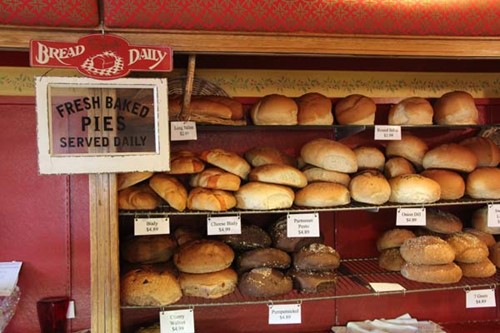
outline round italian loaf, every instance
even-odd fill
[[[358,170],[375,169],[380,170],[378,171],[383,171],[385,162],[385,157],[383,153],[379,149],[375,147],[363,146],[359,146],[361,147],[357,147],[352,151],[355,153],[358,167]]]
[[[388,120],[388,125],[429,125],[433,123],[433,109],[431,104],[426,99],[419,97],[410,97],[402,100],[398,103],[392,106],[389,111]]]
[[[466,228],[462,230],[465,232],[473,235],[480,239],[488,248],[492,247],[496,242],[495,238],[492,234],[484,232],[483,231],[472,228]]]
[[[309,183],[310,184],[296,192],[294,202],[297,206],[308,207],[329,207],[345,205],[350,203],[350,197],[349,190],[344,186],[338,183],[322,182]]]
[[[236,175],[245,180],[251,168],[245,159],[234,153],[226,151],[222,149],[215,148],[210,150],[203,151],[200,155],[201,159],[211,164]]]
[[[433,232],[441,234],[451,234],[461,232],[463,228],[463,224],[461,220],[455,215],[451,213],[438,209],[427,208],[426,211],[426,228]]]
[[[478,112],[473,97],[468,92],[462,91],[452,91],[445,94],[438,98],[434,105],[434,123],[441,125],[473,125],[478,124]]]
[[[375,122],[376,104],[371,98],[357,94],[353,94],[345,97],[338,101],[335,106],[335,117],[338,123],[342,125],[373,125]]]
[[[324,95],[317,93],[308,93],[301,96],[297,99],[298,110],[297,119],[299,125],[332,125],[334,121],[332,110],[332,101]]]
[[[477,166],[477,157],[468,147],[454,143],[442,144],[428,151],[424,156],[422,162],[424,169],[443,169],[454,170],[462,172],[472,172]]]
[[[496,272],[496,268],[494,264],[487,258],[479,262],[473,263],[465,263],[457,262],[457,264],[461,269],[464,277],[485,278],[493,276]]]
[[[249,181],[257,181],[261,182],[301,188],[305,187],[307,184],[307,179],[305,175],[299,170],[291,166],[280,164],[268,164],[253,168],[248,175]]]
[[[150,264],[163,262],[167,262],[172,257],[177,245],[176,241],[168,235],[150,235],[146,236],[132,237],[125,240],[121,245],[121,255],[123,259],[130,263]]]
[[[465,191],[467,195],[473,198],[478,199],[500,199],[500,169],[498,168],[482,167],[484,168],[479,168],[468,174],[466,181]]]
[[[380,252],[384,250],[394,248],[399,248],[406,240],[417,237],[411,230],[400,228],[394,228],[386,231],[382,234],[382,236],[377,239],[376,246],[378,251]]]
[[[152,177],[154,173],[145,171],[146,172],[139,172],[119,173],[117,176],[117,190],[119,191],[126,188],[130,187]]]
[[[118,205],[119,209],[128,210],[150,210],[154,209],[158,207],[160,203],[160,199],[152,189],[146,184],[144,185],[137,185],[126,188],[118,192]]]
[[[276,148],[272,147],[264,146],[260,146],[249,149],[245,152],[244,156],[247,161],[254,167],[258,167],[262,165],[271,164],[281,164],[288,165],[293,167],[297,167],[297,160],[293,157]]]
[[[270,268],[283,269],[287,269],[291,263],[291,259],[288,253],[279,249],[275,248],[262,248],[260,249],[256,249],[244,252],[238,256],[237,260],[237,264],[238,272],[242,273],[250,270],[254,268],[266,267]]]
[[[481,137],[477,136],[461,140],[460,144],[470,149],[476,156],[478,161],[477,166],[480,167],[496,167],[500,162],[500,148],[490,139],[486,137]]]
[[[387,179],[395,177],[400,175],[411,174],[415,174],[416,172],[415,168],[411,162],[406,159],[402,157],[392,157],[385,162],[384,169],[384,174]]]
[[[257,182],[249,182],[240,187],[240,188],[235,194],[237,202],[236,208],[254,210],[266,210],[290,208],[293,204],[295,196],[294,192],[288,187],[280,185]]]
[[[471,234],[463,232],[459,232],[448,236],[446,240],[452,248],[455,253],[455,261],[465,263],[475,263],[480,262],[487,258],[489,253],[486,244],[482,242],[479,238]]]
[[[198,173],[204,170],[205,164],[202,160],[198,158],[196,154],[192,152],[184,150],[180,150],[182,151],[172,152],[170,159],[170,170],[167,172],[170,174],[189,174]]]
[[[190,187],[201,187],[205,188],[222,190],[231,191],[236,191],[240,188],[241,179],[236,175],[225,171],[219,168],[209,168],[199,173],[192,175],[190,179]]]
[[[328,170],[318,167],[308,165],[302,169],[303,172],[307,179],[308,183],[317,182],[329,182],[338,183],[347,187],[349,185],[350,179],[349,174],[335,171]]]
[[[301,271],[315,271],[320,272],[327,271],[331,271],[339,267],[340,263],[340,254],[333,248],[324,244],[318,243],[313,243],[303,247],[293,254],[293,264],[295,269]]]
[[[178,179],[173,176],[167,174],[161,173],[157,173],[151,178],[149,182],[149,186],[164,200],[173,208],[178,211],[184,211],[186,207],[187,203],[187,191],[182,183]]]
[[[323,138],[319,138],[310,141],[303,145],[301,149],[300,155],[304,162],[324,169],[346,173],[352,173],[358,170],[356,155],[350,148],[339,142]]]
[[[385,177],[378,170],[365,170],[355,175],[351,180],[349,184],[349,189],[352,199],[359,202],[375,205],[381,205],[387,202],[391,195],[391,186]]]
[[[298,106],[294,100],[285,96],[277,94],[272,94],[263,97],[260,101],[253,105],[250,114],[252,120],[255,125],[297,125],[298,121],[297,122]]]
[[[239,280],[238,287],[242,295],[246,296],[262,298],[268,298],[289,293],[293,288],[293,283],[291,278],[280,271],[272,268],[255,268],[250,271],[243,274]]]
[[[238,277],[237,273],[232,268],[227,268],[219,271],[208,273],[195,274],[187,273],[180,273],[179,278],[179,282],[184,296],[199,297],[209,299],[216,299],[224,296],[233,293],[237,287]]]
[[[441,191],[441,199],[446,200],[455,200],[459,199],[464,196],[465,192],[465,182],[463,177],[458,173],[454,171],[441,169],[429,169],[421,172],[420,175],[434,180],[440,185]]]
[[[190,190],[187,202],[187,206],[189,210],[213,211],[218,212],[222,211],[226,211],[236,206],[236,200],[235,196],[231,193],[226,191],[214,189],[208,189],[200,187],[197,187]]]
[[[399,248],[390,248],[384,250],[379,254],[378,263],[379,267],[389,271],[400,271],[406,262],[401,255]]]
[[[420,169],[422,167],[422,163],[424,156],[428,150],[427,144],[421,139],[413,135],[403,133],[401,140],[393,140],[388,142],[386,146],[386,157],[402,157],[412,162],[414,166]]]
[[[195,240],[185,243],[174,255],[174,263],[179,271],[187,273],[209,273],[219,271],[228,268],[232,263],[235,255],[233,251],[229,246],[222,242],[214,240],[204,240]]]
[[[452,263],[433,265],[420,265],[409,263],[404,264],[401,270],[401,274],[406,278],[413,281],[421,282],[425,283],[444,284],[449,284],[458,282],[462,277],[462,272],[459,266],[452,262]]]
[[[403,258],[406,262],[417,265],[437,265],[450,263],[454,261],[455,257],[455,252],[449,243],[440,238],[433,236],[421,236],[408,239],[400,246],[400,251]]]
[[[439,200],[441,191],[439,183],[429,178],[427,178],[417,174],[408,174],[395,177],[388,180],[391,187],[391,193],[389,201],[397,203],[432,203]]]

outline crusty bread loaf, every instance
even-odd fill
[[[302,170],[307,179],[308,183],[317,182],[329,182],[338,183],[347,187],[350,181],[350,177],[349,174],[335,171],[328,170],[318,167],[307,165]]]
[[[320,235],[319,237],[288,237],[287,232],[287,217],[288,216],[284,215],[271,224],[269,228],[269,233],[271,237],[272,241],[273,247],[277,248],[289,253],[292,253],[297,251],[303,247],[313,243],[322,243],[324,238]]]
[[[419,97],[410,97],[402,100],[395,105],[391,106],[388,117],[388,125],[431,125],[433,122],[433,109],[431,104],[426,99]]]
[[[300,154],[305,163],[309,164],[329,170],[347,173],[356,172],[358,168],[357,163],[356,156],[352,149],[341,143],[333,140],[322,138],[317,138],[308,142],[302,146]]]
[[[288,165],[293,167],[297,167],[297,160],[293,157],[276,148],[267,146],[259,146],[250,149],[244,153],[245,159],[254,167],[256,167],[267,164],[283,164]]]
[[[462,231],[463,227],[463,224],[459,217],[449,212],[444,211],[439,209],[426,208],[426,228],[434,232],[442,234],[451,234]]]
[[[203,151],[200,156],[201,159],[207,162],[224,170],[239,176],[241,179],[246,179],[249,172],[251,168],[245,159],[235,153],[226,151],[222,149],[215,148],[210,150]]]
[[[329,291],[335,287],[337,280],[337,275],[333,272],[325,271],[321,272],[307,271],[302,271],[291,269],[287,273],[293,280],[294,289],[298,290],[304,293],[317,293]]]
[[[202,239],[202,235],[200,231],[197,229],[192,228],[184,226],[180,226],[175,229],[174,233],[174,237],[176,240],[178,245],[181,246],[191,241],[196,240]]]
[[[468,147],[454,143],[447,144],[442,144],[428,151],[424,156],[422,162],[424,169],[443,169],[454,170],[464,172],[472,172],[477,166],[477,157]]]
[[[154,172],[143,171],[145,172],[137,172],[119,173],[117,176],[117,190],[119,191],[139,183],[153,176]]]
[[[231,110],[231,120],[239,120],[243,119],[245,114],[244,109],[242,103],[235,99],[230,97],[209,95],[210,96],[195,96],[196,102],[199,98],[201,101],[205,100],[209,100],[209,101],[221,104],[227,107]]]
[[[406,240],[411,238],[415,238],[416,236],[411,230],[400,228],[394,228],[385,231],[377,240],[376,245],[378,251],[380,252],[387,249],[395,248],[399,248]]]
[[[428,169],[421,172],[420,174],[425,177],[435,180],[440,186],[441,190],[441,199],[446,200],[455,200],[459,199],[464,196],[465,192],[465,181],[463,177],[458,173],[454,171],[442,169]]]
[[[378,259],[378,263],[379,267],[389,271],[400,271],[406,262],[401,255],[399,247],[391,248],[383,250],[381,252]]]
[[[263,97],[260,101],[253,105],[250,114],[253,124],[258,125],[297,125],[298,121],[297,120],[298,107],[295,101],[292,99],[283,95],[275,94],[271,94]]]
[[[179,282],[184,296],[199,297],[209,299],[216,299],[232,293],[234,292],[237,286],[238,278],[237,274],[232,268],[225,268],[227,269],[209,273],[191,274],[193,273],[180,273],[179,278]]]
[[[480,239],[489,248],[494,245],[495,245],[496,241],[494,236],[491,234],[477,229],[471,228],[466,228],[462,230],[465,232],[473,235]]]
[[[249,182],[240,187],[240,188],[235,194],[237,201],[237,208],[253,210],[266,210],[290,208],[293,204],[295,196],[294,192],[288,187],[280,185],[257,182]]]
[[[496,235],[500,235],[500,227],[496,227],[488,226],[488,208],[489,207],[485,206],[483,207],[478,209],[474,211],[471,220],[472,227],[481,231]]]
[[[462,91],[452,91],[445,94],[438,98],[434,105],[434,123],[441,125],[473,125],[478,124],[478,112],[473,97],[468,92]]]
[[[174,255],[174,263],[179,270],[179,271],[187,273],[207,273],[219,271],[228,268],[232,263],[235,255],[233,250],[229,246],[224,243],[219,241],[202,239],[203,240],[194,240],[184,244]]]
[[[500,268],[500,241],[499,241],[489,248],[490,251],[489,258],[496,267]]]
[[[388,201],[399,203],[432,203],[438,201],[440,198],[440,185],[435,181],[417,174],[408,174],[406,175],[402,175],[389,179],[389,183],[391,187],[391,195]]]
[[[338,101],[335,106],[335,118],[339,124],[344,125],[350,124],[351,125],[373,125],[375,121],[376,105],[374,101],[370,98],[359,94],[353,94],[345,97]]]
[[[198,210],[205,211],[203,210],[218,212],[222,211],[226,211],[236,206],[236,199],[234,195],[230,192],[222,190],[201,188],[202,187],[197,187],[192,189],[189,193],[187,201],[187,205],[188,209],[193,210]]]
[[[292,291],[293,287],[292,279],[288,276],[284,275],[281,271],[271,268],[255,268],[250,271],[243,274],[239,280],[238,287],[242,295],[246,296],[262,298],[269,298],[275,296],[286,294]]]
[[[238,272],[242,273],[250,270],[254,268],[266,267],[270,268],[283,269],[287,269],[291,263],[291,259],[288,253],[282,250],[275,248],[269,248],[264,248],[256,249],[244,252],[238,256],[237,260],[237,264]]]
[[[305,207],[330,207],[350,204],[350,197],[349,190],[344,186],[338,183],[322,182],[315,182],[310,184],[296,192],[294,201],[295,205]]]
[[[334,121],[332,110],[332,101],[325,96],[319,93],[311,92],[313,93],[308,93],[301,96],[297,99],[298,111],[297,119],[299,125],[332,125]]]
[[[154,209],[158,207],[160,203],[160,199],[152,189],[146,184],[144,185],[138,185],[126,188],[118,192],[118,208],[125,210],[150,210]]]
[[[479,168],[468,174],[466,181],[466,188],[465,190],[466,194],[473,198],[478,199],[500,199],[500,169],[491,167],[482,167],[484,168]]]
[[[401,274],[406,278],[413,281],[421,282],[425,283],[444,284],[449,284],[458,282],[462,277],[462,272],[459,266],[454,263],[443,264],[437,265],[418,265],[410,263],[406,263],[401,270]]]
[[[391,186],[385,177],[379,171],[371,169],[373,170],[366,170],[358,173],[352,178],[349,184],[349,189],[352,199],[359,202],[375,205],[381,205],[387,202],[391,195]]]
[[[383,153],[379,149],[375,147],[364,146],[360,146],[353,149],[354,153],[355,153],[358,167],[358,170],[372,169],[376,169],[383,172],[385,161],[385,157]]]
[[[125,260],[130,263],[150,264],[157,263],[166,262],[172,257],[174,252],[177,247],[177,243],[170,235],[148,235],[144,236],[132,237],[123,241],[121,244],[121,257]]]
[[[157,173],[151,178],[149,182],[149,186],[164,200],[169,204],[169,206],[179,211],[184,211],[186,207],[187,203],[187,191],[183,184],[179,180],[173,176],[167,174],[161,173]]]
[[[230,191],[236,191],[239,189],[241,182],[241,178],[236,175],[232,173],[228,172],[216,167],[211,167],[213,168],[208,168],[199,173],[192,175],[190,179],[190,187],[200,187],[212,189],[216,189]]]
[[[415,167],[420,168],[422,167],[422,161],[424,156],[428,150],[427,144],[421,139],[413,135],[403,133],[401,140],[392,140],[387,143],[386,150],[386,157],[395,157],[397,156],[402,157],[412,162]]]
[[[445,239],[455,252],[455,261],[465,263],[474,263],[482,261],[488,257],[488,249],[485,243],[475,236],[468,233],[463,232],[459,232],[451,235]]]
[[[194,152],[183,150],[171,153],[170,160],[170,170],[167,172],[170,174],[190,174],[202,172],[205,167],[205,163],[200,159],[197,156]]]
[[[331,271],[339,267],[340,263],[340,255],[333,247],[319,243],[313,243],[299,249],[298,251],[293,254],[293,265],[296,270],[305,271],[315,271],[320,272],[327,271]]]
[[[253,168],[250,172],[248,177],[249,181],[256,181],[275,184],[282,185],[299,188],[304,188],[307,184],[307,179],[305,175],[300,170],[288,165],[278,164],[268,164]]]
[[[389,179],[400,175],[411,174],[417,173],[413,165],[410,161],[402,157],[392,157],[385,162],[384,169],[384,175]]]
[[[490,138],[477,136],[461,140],[460,144],[470,149],[476,156],[478,161],[477,166],[480,167],[496,167],[500,162],[500,149]]]
[[[436,265],[450,263],[455,259],[455,252],[451,246],[443,239],[433,236],[419,236],[419,237],[407,239],[400,247],[400,251],[403,258],[406,262],[418,265]]]
[[[496,268],[494,264],[487,258],[477,263],[465,263],[457,262],[457,264],[461,269],[464,277],[485,278],[493,276],[496,272]]]
[[[237,251],[246,251],[261,248],[266,248],[272,245],[272,241],[270,235],[266,231],[260,227],[256,225],[250,224],[243,224],[241,227],[241,233],[237,234],[221,235],[217,236],[217,239],[227,244]]]
[[[191,97],[190,105],[189,106],[189,110],[185,110],[190,114],[193,114],[218,118],[225,119],[231,119],[233,114],[232,108],[225,104],[220,102],[213,99],[209,96],[195,96],[197,95]],[[175,96],[169,98],[168,104],[169,108],[169,117],[172,119],[177,119],[181,113],[182,109],[183,96]]]

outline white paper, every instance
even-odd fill
[[[157,235],[170,234],[170,225],[168,217],[158,217],[154,218],[134,218],[134,236],[153,235]]]
[[[269,319],[268,324],[301,324],[301,304],[281,304],[279,305],[269,305]]]
[[[388,292],[399,291],[403,291],[407,290],[404,287],[397,283],[374,283],[370,282],[369,285],[373,288],[375,292]]]
[[[492,307],[496,307],[495,294],[494,289],[481,289],[479,290],[471,290],[466,292],[466,308],[475,308]]]
[[[426,208],[397,208],[396,225],[399,226],[426,226]]]
[[[500,227],[500,204],[489,204],[488,207],[487,226],[490,227]]]
[[[70,300],[68,306],[66,317],[67,319],[71,319],[75,318],[75,304],[74,300]]]
[[[195,333],[194,322],[194,312],[191,308],[186,310],[160,311],[160,333]]]
[[[0,296],[10,296],[17,284],[18,279],[20,270],[23,262],[11,261],[13,262],[0,262]]]
[[[306,213],[302,214],[287,214],[287,237],[320,237],[319,217],[319,213]]]
[[[241,216],[237,215],[238,216],[231,216],[211,217],[207,217],[207,235],[222,235],[241,234]]]
[[[374,135],[374,139],[377,140],[401,140],[401,128],[400,126],[388,125],[376,125],[375,128]]]
[[[186,122],[178,121],[171,121],[171,141],[178,141],[197,140],[197,132],[196,123],[191,121],[184,121]]]

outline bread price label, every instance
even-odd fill
[[[151,235],[155,235],[170,234],[170,226],[168,217],[160,217],[156,218],[134,218],[134,236]]]
[[[282,304],[280,305],[269,305],[269,315],[268,324],[301,324],[301,304]]]
[[[160,313],[160,333],[195,333],[194,322],[194,313],[193,309],[188,309],[186,310],[162,311]]]
[[[287,214],[287,237],[320,237],[319,217],[319,213],[307,213],[303,214]]]
[[[500,227],[500,204],[489,204],[488,207],[487,226],[490,227]]]
[[[494,289],[482,289],[480,290],[470,290],[466,291],[466,308],[473,308],[492,307],[496,307],[495,294]]]
[[[400,126],[388,125],[377,125],[375,126],[374,135],[374,139],[377,140],[401,140],[401,128]]]
[[[399,226],[426,226],[426,208],[397,208],[396,225]]]
[[[207,217],[207,235],[224,235],[237,234],[241,234],[241,216],[233,216],[211,217]]]
[[[197,132],[196,123],[191,121],[179,122],[181,121],[171,121],[171,141],[178,141],[197,140]]]

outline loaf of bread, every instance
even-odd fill
[[[353,94],[345,97],[338,101],[335,106],[335,118],[340,125],[373,125],[375,121],[376,105],[374,101],[370,98],[359,94]]]
[[[193,95],[191,99],[189,107],[189,114],[193,114],[202,116],[206,116],[224,119],[243,119],[243,106],[236,100],[222,96],[201,96]],[[169,108],[169,117],[173,119],[178,118],[180,113],[182,110],[182,106],[183,96],[175,96],[169,98],[168,104]]]
[[[374,205],[381,205],[387,202],[391,195],[391,186],[383,174],[376,170],[373,169],[360,172],[352,178],[349,184],[349,191],[353,200]]]
[[[397,203],[432,203],[438,201],[440,198],[440,185],[435,181],[417,174],[409,174],[405,175],[402,175],[389,179],[389,183],[391,187],[391,194],[389,201]]]
[[[217,239],[227,244],[237,251],[246,251],[261,248],[266,248],[271,246],[272,242],[270,235],[266,231],[260,227],[256,225],[250,224],[243,224],[241,227],[241,233],[237,234],[221,235],[217,236]]]
[[[257,181],[267,183],[282,185],[299,188],[304,188],[307,184],[307,178],[300,170],[288,165],[278,164],[267,164],[255,168],[251,170],[248,177],[249,181]]]
[[[334,288],[336,284],[337,280],[337,276],[334,272],[326,271],[319,272],[309,271],[302,271],[291,269],[286,273],[291,277],[293,281],[293,285],[294,289],[304,293],[319,293],[328,291]]]
[[[205,167],[205,163],[194,153],[190,151],[184,150],[180,150],[182,151],[172,152],[170,158],[170,170],[167,172],[170,174],[190,174],[202,172]]]
[[[410,97],[402,100],[395,105],[391,106],[388,117],[388,125],[431,125],[433,122],[433,109],[431,104],[426,99],[419,97]]]
[[[480,167],[496,167],[500,162],[500,148],[490,139],[486,137],[481,137],[477,136],[461,140],[460,144],[470,149],[476,156],[478,161],[477,166]]]
[[[151,178],[149,182],[149,186],[164,200],[168,203],[168,205],[178,211],[184,211],[186,207],[188,194],[186,189],[182,183],[178,179],[173,176],[163,173],[157,173]]]
[[[488,248],[492,247],[496,242],[495,237],[491,234],[477,229],[471,228],[466,228],[462,230],[465,232],[473,235],[480,239]]]
[[[270,225],[269,229],[269,233],[271,237],[272,241],[273,247],[277,248],[289,253],[292,253],[297,251],[303,247],[313,243],[322,243],[324,238],[320,237],[288,237],[287,232],[287,216],[283,216]]]
[[[329,182],[338,183],[347,187],[349,185],[350,179],[349,174],[335,171],[328,170],[310,165],[306,165],[302,170],[307,179],[308,183],[317,182]]]
[[[425,283],[444,284],[449,284],[458,282],[462,277],[462,272],[459,266],[454,263],[443,264],[435,265],[419,265],[410,263],[406,263],[401,270],[401,274],[406,278],[413,281],[421,282]]]
[[[322,138],[318,138],[310,141],[303,145],[300,155],[304,162],[324,169],[346,173],[351,173],[356,172],[358,168],[356,156],[352,149],[341,143],[333,140]]]
[[[375,147],[364,146],[360,146],[353,149],[357,160],[358,170],[375,169],[382,171],[384,170],[385,161],[385,157],[383,153],[379,149]]]
[[[472,227],[481,231],[489,233],[495,235],[500,235],[500,227],[498,227],[488,226],[488,208],[489,207],[485,206],[483,207],[478,209],[474,211],[471,220]]]
[[[236,191],[240,188],[241,178],[236,175],[232,173],[228,172],[216,167],[211,167],[213,168],[208,168],[201,172],[196,174],[193,174],[190,179],[190,187],[201,187],[210,189],[214,189],[230,191]]]
[[[484,168],[479,168],[468,174],[466,181],[466,185],[465,190],[466,194],[473,198],[478,199],[500,199],[500,169],[491,167],[482,167]]]
[[[446,200],[455,200],[459,199],[464,196],[465,192],[465,182],[463,177],[458,173],[454,171],[441,169],[428,169],[421,172],[420,174],[425,177],[435,180],[440,186],[441,190],[441,199]]]
[[[158,207],[160,203],[160,199],[150,187],[146,184],[144,185],[138,185],[126,188],[118,192],[118,208],[125,210],[150,210],[154,209]]]
[[[242,273],[250,270],[254,268],[266,267],[270,268],[283,269],[287,269],[291,263],[291,259],[287,252],[276,248],[261,248],[244,252],[238,256],[237,260],[237,264],[238,272]]]
[[[290,208],[293,204],[295,196],[294,192],[288,187],[280,185],[257,182],[250,182],[240,187],[240,189],[235,194],[237,202],[237,208],[252,210],[266,210]]]
[[[422,162],[424,169],[443,169],[454,170],[462,172],[472,172],[477,166],[477,157],[470,149],[462,145],[454,143],[450,143],[448,144],[442,144],[428,151],[424,156]]]
[[[450,263],[455,260],[455,252],[448,242],[440,238],[433,236],[419,236],[419,237],[407,239],[400,247],[400,251],[403,258],[406,262],[418,265],[437,265]]]
[[[117,190],[119,191],[137,184],[152,177],[154,173],[152,172],[145,171],[143,172],[137,172],[119,173],[117,176]]]
[[[276,148],[272,147],[264,146],[259,146],[250,149],[246,151],[244,155],[246,160],[254,167],[256,167],[267,164],[283,164],[288,165],[293,167],[297,167],[297,160],[293,157]]]
[[[299,125],[332,125],[334,121],[332,110],[332,101],[325,96],[319,93],[311,92],[313,93],[308,93],[301,96],[297,99],[298,110],[297,119]]]
[[[234,251],[229,246],[224,243],[219,241],[202,239],[203,240],[194,240],[184,244],[174,255],[174,263],[179,271],[187,273],[209,273],[219,271],[228,268],[232,263],[234,259]]]
[[[462,91],[454,91],[443,94],[434,104],[434,123],[441,125],[473,125],[478,124],[478,112],[473,97],[468,92]]]
[[[191,241],[196,240],[202,239],[202,235],[200,231],[197,229],[192,228],[184,226],[180,226],[175,229],[174,233],[174,237],[176,240],[178,245],[181,246]]]
[[[395,248],[399,248],[406,240],[411,238],[415,238],[416,236],[411,230],[400,228],[394,228],[386,231],[377,239],[376,246],[378,251],[381,252],[387,249]]]
[[[176,241],[170,235],[150,235],[144,236],[132,237],[123,241],[121,244],[121,255],[123,259],[130,263],[151,264],[156,263],[167,262],[172,257],[177,245]]]
[[[237,273],[232,268],[226,268],[226,269],[219,271],[208,273],[195,274],[189,273],[180,273],[179,278],[179,282],[184,296],[197,297],[208,299],[216,299],[224,296],[233,293],[237,287],[238,279]]]
[[[244,158],[234,153],[226,151],[222,149],[216,149],[207,150],[202,152],[200,156],[201,159],[211,164],[236,175],[245,180],[251,168]]]
[[[330,207],[350,204],[350,197],[349,190],[341,184],[328,182],[314,182],[301,189],[296,192],[294,201],[295,205],[305,207]]]
[[[434,232],[442,234],[451,234],[462,231],[463,227],[463,224],[459,217],[449,212],[444,211],[439,209],[426,208],[426,228]]]
[[[496,272],[496,268],[494,264],[487,258],[482,261],[474,263],[465,263],[457,262],[457,264],[461,269],[464,277],[485,278],[493,276]]]
[[[402,157],[408,160],[413,163],[416,168],[421,168],[424,156],[428,150],[427,144],[421,139],[413,135],[403,133],[401,140],[392,140],[387,143],[386,148],[386,157]]]
[[[260,101],[253,105],[250,114],[253,124],[258,125],[297,125],[298,121],[297,119],[298,109],[297,103],[292,99],[283,95],[275,94],[271,94],[263,97]]]
[[[195,106],[197,106],[196,103],[198,100],[202,101],[206,100],[220,104],[221,104],[227,107],[231,110],[231,120],[239,120],[243,119],[245,114],[244,109],[242,103],[237,100],[233,98],[224,96],[219,96],[209,95],[207,96],[195,96],[194,100],[195,102]]]
[[[500,268],[500,241],[498,241],[492,246],[491,246],[489,250],[490,250],[489,258],[494,265],[499,268]]]
[[[239,280],[238,287],[242,295],[247,296],[261,298],[268,298],[280,295],[286,294],[292,291],[293,287],[292,279],[289,276],[285,275],[279,270],[271,268],[255,268],[250,271],[243,274]]]
[[[481,241],[480,239],[475,236],[468,233],[462,232],[451,234],[446,240],[455,252],[455,261],[465,263],[476,263],[482,261],[487,258],[489,253],[486,244]]]
[[[392,157],[385,162],[384,169],[384,174],[387,179],[392,178],[400,175],[411,174],[417,173],[416,172],[415,168],[411,162],[406,159],[402,157]]]
[[[193,210],[209,211],[216,212],[226,211],[236,206],[236,199],[234,195],[230,192],[222,190],[202,188],[203,187],[197,187],[192,189],[189,193],[187,201],[187,205],[188,209]]]
[[[298,251],[293,254],[293,264],[295,269],[301,271],[315,271],[317,272],[332,271],[340,266],[340,255],[335,249],[327,245],[320,243],[313,243],[299,249]]]
[[[383,250],[380,254],[378,259],[378,263],[379,267],[389,271],[400,271],[406,262],[401,255],[399,247],[391,248]]]

